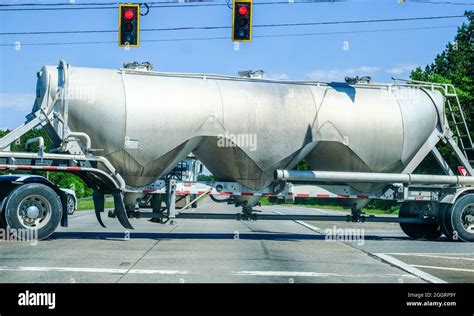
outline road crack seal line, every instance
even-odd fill
[[[354,249],[365,253],[371,257],[383,262],[388,263],[393,266],[403,271],[410,273],[411,276],[418,278],[431,283],[447,283],[446,281],[442,280],[420,270],[410,266],[396,259],[386,255],[382,254],[373,254],[366,251],[358,247],[351,242],[347,241],[339,241]],[[320,228],[310,225],[303,221],[294,220],[294,222],[299,224],[318,234],[323,235],[327,235],[322,232]],[[281,215],[285,214],[277,211],[272,211],[276,214]],[[382,259],[383,256],[389,257],[393,259],[393,260],[386,258]],[[394,264],[395,260],[400,262],[395,262],[398,264]],[[405,275],[400,275],[400,277],[405,277]]]
[[[158,239],[153,245],[149,247],[149,249],[145,251],[145,253],[136,260],[130,268],[128,268],[126,272],[115,282],[118,283],[128,274],[133,270],[134,271],[140,271],[134,268],[152,249],[155,248],[162,239]],[[167,232],[168,234],[172,233],[176,228],[177,230],[178,225],[176,223],[176,226],[171,229],[171,230]]]

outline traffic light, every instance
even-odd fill
[[[119,4],[119,42],[119,46],[123,46],[138,47],[140,38],[140,4]]]
[[[250,42],[252,39],[252,0],[234,0],[233,7],[232,40],[238,42]]]

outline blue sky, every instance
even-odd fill
[[[333,34],[313,36],[254,38],[253,42],[241,44],[236,51],[230,37],[230,30],[206,30],[154,32],[142,32],[141,40],[228,36],[226,40],[152,42],[143,42],[140,47],[127,51],[113,44],[46,46],[23,46],[17,51],[14,46],[0,46],[0,129],[13,128],[22,123],[34,100],[36,73],[44,64],[57,64],[59,59],[65,58],[72,66],[118,68],[126,61],[150,61],[158,71],[205,72],[236,75],[239,70],[264,69],[269,77],[287,79],[308,79],[334,81],[343,80],[345,75],[371,75],[376,82],[389,82],[392,76],[407,77],[411,69],[432,62],[434,57],[454,38],[456,27],[465,22],[466,18],[456,19],[294,27],[254,28],[253,35],[371,31],[389,29],[423,27],[443,27],[435,29],[425,29],[404,31]],[[463,5],[409,3],[398,4],[397,0],[355,1],[346,2],[273,5],[254,6],[253,24],[271,24],[305,22],[358,20],[451,15],[462,15],[466,9],[474,9],[474,0],[446,1],[473,4]],[[96,29],[117,29],[117,10],[75,10],[71,11],[36,11],[0,12],[0,32]],[[194,8],[152,8],[149,15],[142,17],[141,28],[161,28],[187,26],[218,26],[231,24],[231,10],[225,6]],[[116,41],[117,37],[115,33],[100,34],[0,36],[0,44],[87,41]],[[32,1],[2,1],[1,3],[23,3]],[[101,2],[76,0],[75,2]]]

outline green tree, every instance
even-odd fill
[[[15,173],[26,174],[37,174],[45,177],[60,187],[74,190],[78,198],[92,195],[92,190],[78,177],[72,174],[63,172],[23,171],[15,171]],[[42,136],[45,142],[45,151],[48,152],[52,145],[52,142],[43,129],[32,129],[19,138],[19,142],[15,142],[11,144],[10,149],[11,151],[20,152],[26,152],[26,140]],[[33,143],[28,150],[30,152],[34,152],[38,151],[38,143]],[[7,134],[9,130],[0,130],[0,138]],[[0,175],[9,173],[9,171],[0,171]]]
[[[311,170],[311,168],[309,164],[306,160],[302,159],[304,160],[302,160],[292,169],[295,170],[303,170],[301,171]]]
[[[419,67],[411,73],[411,78],[415,80],[419,80],[443,83],[452,83],[456,88],[462,105],[465,110],[470,122],[472,122],[472,116],[474,109],[474,15],[474,11],[470,11],[465,13],[468,18],[468,22],[459,27],[453,42],[447,44],[445,50],[436,56],[434,62],[423,69]]]
[[[469,10],[466,14],[468,21],[459,27],[456,35],[453,41],[447,44],[443,52],[436,56],[434,62],[428,65],[423,69],[419,67],[412,71],[410,79],[433,82],[453,84],[458,95],[466,117],[470,131],[474,130],[474,31],[474,12]],[[427,173],[431,173],[439,169],[435,160],[430,154],[419,167],[417,172]],[[451,166],[459,164],[451,151],[441,145],[440,149],[443,155]]]

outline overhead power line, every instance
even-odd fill
[[[22,3],[0,4],[0,11],[35,11],[58,10],[89,10],[116,9],[119,2],[99,2],[77,3],[65,2],[67,3]],[[150,6],[162,8],[195,7],[214,7],[227,6],[229,4],[215,1],[191,1],[187,2],[171,1],[151,1],[145,2]],[[312,1],[296,1],[292,2],[288,1],[277,1],[255,2],[254,5],[280,5],[303,4],[315,4],[341,2],[350,2],[347,0],[314,0]],[[451,5],[465,6],[474,5],[474,3],[447,1],[414,0],[409,0],[409,3],[418,4]]]
[[[90,2],[76,3],[72,2],[54,3],[41,3],[37,2],[35,3],[20,3],[0,4],[0,7],[40,7],[44,6],[51,7],[70,7],[93,6],[116,6],[122,2]],[[209,3],[213,3],[221,5],[226,5],[226,3],[220,3],[217,1],[192,1],[181,2],[177,1],[147,1],[146,3],[150,5],[177,4],[191,4],[193,3],[198,4]],[[407,2],[413,3],[430,4],[453,5],[474,5],[474,3],[449,1],[418,0],[408,0]],[[347,0],[314,0],[312,1],[300,1],[297,3],[321,3],[328,2],[332,3],[337,2],[350,2]],[[288,4],[291,2],[283,2],[263,1],[254,3],[255,4],[266,4],[281,3]]]
[[[117,9],[118,3],[112,2],[106,3],[85,3],[77,4],[69,3],[47,4],[34,3],[22,4],[0,4],[0,11],[37,11],[60,10],[90,10],[113,9]],[[155,2],[147,2],[145,3],[153,8],[155,8],[204,7],[215,7],[228,6],[227,3],[208,1],[192,1],[188,2],[168,1],[163,1]],[[281,5],[304,4],[316,4],[338,2],[346,2],[343,0],[320,0],[316,1],[276,1],[256,2],[252,5]]]
[[[112,9],[116,10],[118,6],[83,6],[75,7],[71,6],[71,7],[67,6],[61,7],[44,7],[22,8],[2,8],[0,5],[0,12],[17,11],[45,11],[68,10],[105,10]],[[189,4],[177,4],[175,1],[174,4],[166,4],[154,5],[150,8],[162,8],[195,7],[213,7],[226,6],[226,4],[218,3]],[[277,3],[267,3],[270,4],[283,4],[289,2],[279,2]]]
[[[442,1],[416,0],[412,0],[408,1],[411,3],[428,4],[445,5],[449,5],[470,6],[474,6],[474,3],[458,2],[446,1]]]
[[[121,2],[100,2],[78,3],[69,2],[57,3],[41,3],[35,2],[37,3],[20,3],[0,4],[0,7],[24,6],[79,6],[98,5],[117,5]],[[154,2],[150,1],[149,4],[162,3],[176,3],[176,1],[162,1],[158,2],[156,1]]]
[[[369,30],[347,31],[324,32],[310,33],[279,34],[255,35],[253,36],[257,38],[269,38],[292,37],[318,36],[348,34],[370,33],[391,32],[402,31],[423,30],[455,28],[459,26],[453,25],[448,26],[434,26],[423,27],[401,28],[383,29]],[[106,44],[117,44],[117,41],[78,41],[74,42],[49,42],[27,43],[18,43],[22,46],[51,46],[74,45]],[[183,38],[155,39],[141,40],[141,42],[170,42],[193,41],[225,40],[229,40],[229,36],[222,36],[220,37],[205,37]],[[0,44],[0,47],[15,47],[17,43],[11,44]]]
[[[13,4],[15,3],[7,4],[0,4],[0,7],[7,7],[28,6],[97,6],[118,5],[123,2],[96,2],[80,3],[64,2],[62,3],[21,3]],[[189,1],[146,1],[146,3],[150,5],[163,4],[177,4],[181,3],[188,4],[193,3],[197,4],[202,3],[219,3],[218,1],[194,1]],[[272,1],[263,1],[259,3],[266,3]],[[326,0],[325,2],[330,2],[330,0]],[[223,1],[219,4],[225,4]],[[324,1],[319,1],[322,2]]]
[[[301,26],[329,25],[346,24],[376,23],[389,22],[398,22],[426,20],[451,19],[452,18],[464,18],[466,15],[453,15],[449,16],[441,16],[419,17],[405,18],[383,19],[359,20],[337,21],[308,22],[294,23],[268,24],[253,25],[254,28],[286,27]],[[60,31],[36,31],[14,32],[0,32],[0,36],[13,35],[37,35],[60,34],[78,34],[101,33],[117,33],[116,29],[112,30],[82,30]],[[143,32],[168,31],[199,30],[231,29],[231,26],[186,26],[184,27],[162,28],[146,28],[140,30]]]

